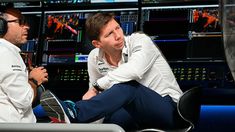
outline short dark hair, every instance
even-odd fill
[[[12,15],[20,19],[24,16],[22,15],[20,10],[15,8],[7,8],[3,13],[11,14]]]
[[[99,40],[100,34],[101,29],[111,20],[116,18],[115,17],[114,13],[110,13],[104,12],[103,13],[99,12],[99,13],[94,14],[88,17],[86,21],[86,26],[85,28],[87,37],[92,41],[93,40]]]

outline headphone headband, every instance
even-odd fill
[[[0,17],[0,38],[2,38],[6,33],[8,28],[7,25],[7,21],[2,17]]]

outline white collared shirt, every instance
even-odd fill
[[[16,46],[5,40],[0,38],[0,93],[0,122],[22,123],[32,123],[36,122],[36,119],[33,113],[32,108],[32,103],[34,95],[34,94],[33,90],[28,82],[28,72],[26,67],[19,53],[20,49]]]
[[[113,85],[119,83],[135,80],[145,86],[155,91],[162,96],[166,96],[167,95],[171,96],[174,101],[177,102],[182,93],[182,92],[173,74],[169,65],[159,50],[155,45],[151,39],[147,35],[140,33],[134,33],[129,36],[125,36],[125,45],[122,51],[122,58],[117,68],[108,64],[103,54],[103,51],[97,48],[93,49],[90,53],[88,59],[88,71],[90,79],[89,78],[90,83],[90,87],[93,82],[97,81],[100,87],[104,89],[108,89]]]

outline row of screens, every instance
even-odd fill
[[[171,41],[154,41],[156,44],[160,49],[168,61],[173,61],[200,60],[224,60],[224,52],[221,37],[209,37],[211,38],[203,37],[199,37],[189,41],[185,40]],[[44,54],[43,61],[45,65],[49,63],[52,64],[56,63],[65,64],[69,64],[83,62],[87,62],[87,56],[89,53],[93,48],[91,47],[87,47],[85,43],[85,45],[72,45],[70,48],[62,46],[67,44],[68,43],[64,42],[57,45],[54,44],[56,43],[51,44],[50,49],[50,53],[46,54]],[[66,52],[61,53],[61,51],[65,51],[66,49]]]
[[[214,8],[210,8],[204,9],[180,9],[150,10],[143,10],[142,26],[142,30],[151,37],[162,51],[168,60],[204,59],[224,59],[223,47],[221,39],[219,17],[218,9]],[[51,13],[46,13],[44,21],[41,21],[41,14],[25,14],[29,21],[30,28],[29,39],[33,40],[37,40],[39,28],[33,25],[40,25],[40,21],[44,23],[42,35],[48,40],[44,43],[44,49],[47,53],[45,59],[45,64],[49,60],[59,56],[61,54],[72,54],[75,58],[75,54],[79,54],[86,55],[94,48],[86,37],[84,25],[89,13],[80,12],[58,13],[49,12]],[[138,20],[137,11],[116,11],[117,19],[120,23],[126,35],[130,34],[133,32],[137,31],[137,22]]]
[[[86,6],[90,4],[98,5],[102,6],[106,4],[112,4],[112,3],[116,5],[126,4],[135,3],[132,5],[136,5],[141,2],[142,4],[140,5],[145,6],[146,3],[146,7],[147,6],[151,5],[156,6],[156,3],[158,6],[165,5],[201,5],[214,4],[218,4],[218,2],[219,0],[32,0],[15,0],[11,1],[7,0],[1,0],[0,3],[0,7],[3,6],[5,6],[11,4],[15,7],[20,8],[28,8],[41,7],[49,5],[54,6],[64,6],[64,4],[70,5],[72,6],[81,5],[86,5]],[[1,7],[0,9],[1,11]]]
[[[219,14],[217,9],[213,8],[211,9],[193,9],[187,10],[189,9],[173,10],[149,10],[143,11],[145,17],[142,18],[143,27],[142,28],[145,33],[151,36],[156,36],[160,37],[160,39],[165,37],[168,39],[176,37],[176,38],[187,37],[196,33],[203,33],[208,34],[221,32],[221,28],[219,20]],[[84,36],[82,36],[84,32],[84,24],[87,17],[90,13],[62,13],[60,14],[48,14],[46,19],[45,30],[46,37],[49,39],[77,39],[77,41],[81,41]],[[125,33],[126,34],[130,34],[137,30],[137,22],[138,20],[137,11],[125,11],[121,12],[115,12],[120,23]]]
[[[203,8],[204,9],[181,9],[175,10],[171,9],[167,10],[148,10],[144,11],[144,16],[148,17],[144,17],[143,28],[144,32],[148,33],[151,36],[157,35],[159,37],[171,37],[182,38],[187,37],[192,33],[206,33],[204,34],[216,33],[221,32],[221,26],[219,20],[219,14],[218,9],[214,8],[207,9]]]

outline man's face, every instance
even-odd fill
[[[10,14],[6,14],[7,16],[7,20],[8,30],[5,36],[3,37],[7,40],[15,45],[19,46],[26,43],[27,41],[29,26],[25,24],[23,20],[14,16]]]
[[[124,36],[123,31],[119,24],[113,19],[107,23],[101,30],[100,38],[99,40],[95,40],[95,47],[101,48],[102,49],[106,52],[113,53],[117,51],[119,51],[119,52],[123,49],[124,45]]]

